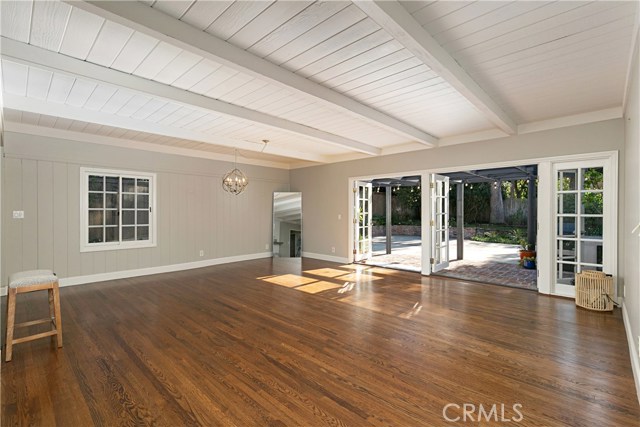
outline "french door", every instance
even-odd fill
[[[449,230],[448,226],[449,222],[449,178],[441,175],[433,174],[430,183],[431,193],[431,256],[432,272],[437,272],[449,266]]]
[[[372,254],[372,184],[370,183],[356,181],[353,188],[354,194],[354,247],[353,251],[354,255],[354,261],[357,262],[371,258]]]
[[[595,270],[613,274],[615,270],[614,262],[615,232],[616,222],[613,197],[614,187],[608,160],[591,160],[587,161],[554,164],[553,170],[555,182],[555,229],[554,268],[555,286],[554,293],[571,296],[575,294],[575,275],[585,270]]]

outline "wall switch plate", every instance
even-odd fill
[[[24,211],[13,211],[13,219],[23,219],[24,217]]]
[[[204,255],[204,250],[200,250],[199,255],[201,257],[205,256]]]
[[[334,253],[335,253],[335,247],[331,247],[331,252]]]
[[[338,220],[341,220],[342,216],[341,214],[338,214]]]
[[[265,249],[268,250],[269,250],[269,244],[265,244]]]

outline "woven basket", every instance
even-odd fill
[[[576,305],[590,310],[601,311],[613,311],[613,278],[606,275],[605,273],[597,271],[586,270],[576,275],[576,295],[575,299]]]

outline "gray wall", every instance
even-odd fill
[[[630,334],[635,350],[633,356],[637,367],[640,366],[640,359],[637,346],[640,335],[640,266],[640,241],[638,234],[632,235],[631,231],[640,221],[640,116],[639,99],[640,95],[639,72],[640,57],[638,53],[638,43],[636,48],[633,73],[628,94],[628,100],[625,116],[625,148],[626,154],[624,158],[625,168],[625,179],[626,183],[625,200],[626,205],[624,227],[621,232],[624,243],[624,251],[620,254],[625,260],[625,297],[624,302],[629,318]],[[640,372],[636,372],[636,382],[640,376]],[[640,384],[637,383],[638,391],[640,396]]]
[[[348,181],[350,177],[379,176],[385,174],[401,174],[408,172],[448,168],[452,171],[463,169],[471,165],[507,161],[517,163],[523,160],[547,157],[605,151],[620,150],[623,159],[624,137],[624,125],[622,119],[607,121],[473,143],[456,145],[408,153],[291,170],[291,191],[302,191],[305,202],[305,209],[303,225],[304,247],[305,252],[346,258],[350,256],[348,237],[348,200],[349,192]],[[621,161],[618,169],[621,174],[624,165]],[[337,249],[335,254],[330,253],[333,246]],[[624,189],[622,179],[618,189]]]
[[[250,183],[246,191],[236,197],[221,189],[221,176],[233,167],[231,163],[178,156],[6,132],[2,182],[2,285],[6,286],[7,278],[12,272],[38,268],[52,269],[62,278],[168,265],[226,257],[270,252],[272,239],[271,218],[273,191],[289,191],[289,171],[241,164],[241,169],[249,176]],[[157,247],[80,253],[79,170],[80,166],[88,166],[157,173]],[[13,210],[25,210],[25,219],[12,219]],[[205,256],[199,257],[200,250],[204,250]]]

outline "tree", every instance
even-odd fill
[[[490,207],[489,202],[490,196],[489,183],[466,183],[464,187],[464,215],[465,223],[471,224],[486,223],[489,221],[489,217]],[[449,191],[450,203],[450,211],[452,214],[452,218],[456,218],[453,214],[457,208],[456,191]]]
[[[502,186],[495,183],[491,185],[490,202],[490,223],[495,224],[503,224],[505,221],[504,209],[504,205],[502,195]]]

